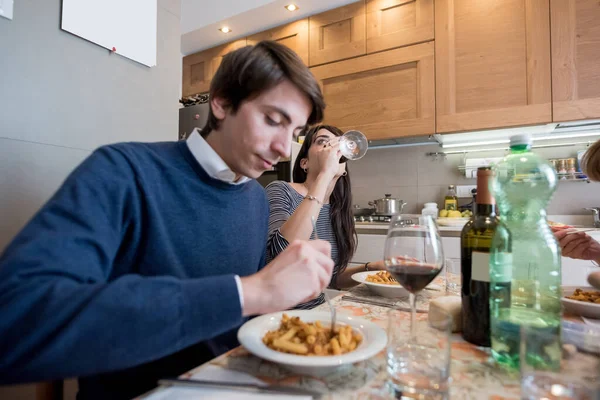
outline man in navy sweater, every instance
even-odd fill
[[[0,384],[80,377],[79,399],[128,399],[154,387],[158,378],[177,375],[213,357],[224,349],[224,341],[249,316],[287,309],[320,293],[330,281],[333,264],[328,243],[317,241],[294,243],[270,264],[264,266],[268,216],[268,205],[264,191],[254,179],[289,153],[291,139],[307,125],[321,121],[325,103],[316,80],[294,52],[274,42],[263,42],[237,50],[225,56],[212,82],[209,120],[202,132],[195,131],[186,142],[124,143],[101,147],[75,169],[60,188],[14,239],[0,258]]]

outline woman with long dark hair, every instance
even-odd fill
[[[295,240],[315,239],[311,218],[315,217],[318,239],[330,241],[332,249],[331,254],[335,264],[330,287],[335,289],[352,287],[356,284],[351,278],[351,274],[368,270],[384,270],[383,261],[370,262],[364,265],[349,268],[348,263],[352,258],[357,246],[357,238],[352,211],[352,198],[350,176],[345,162],[340,164],[341,155],[337,141],[331,140],[344,134],[339,128],[328,125],[318,125],[308,130],[293,169],[293,183],[275,181],[268,185],[266,189],[270,207],[269,228],[269,235],[267,247],[267,262],[286,248],[288,244]],[[319,297],[301,304],[296,308],[312,308],[324,302],[323,293]]]

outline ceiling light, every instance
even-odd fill
[[[299,9],[299,7],[294,4],[290,4],[285,6],[286,9],[291,12],[295,11]]]
[[[224,33],[230,33],[232,31],[229,27],[225,26],[221,28],[219,28],[219,32],[220,31]]]

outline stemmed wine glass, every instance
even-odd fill
[[[357,160],[361,158],[366,154],[368,147],[368,141],[365,135],[359,131],[354,130],[350,130],[340,137],[333,138],[329,141],[329,145],[333,145],[339,142],[339,149],[343,157],[342,156],[339,163],[343,163],[349,160]]]
[[[438,228],[432,217],[427,215],[418,217],[418,224],[413,223],[414,217],[409,218],[398,213],[391,220],[385,244],[384,257],[386,269],[410,294],[411,320],[411,338],[415,338],[416,295],[430,283],[440,272],[444,264],[444,257],[441,239]]]

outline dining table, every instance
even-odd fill
[[[288,371],[284,366],[256,357],[240,346],[183,374],[178,378],[216,380],[224,382],[239,382],[276,385],[306,389],[320,394],[320,398],[325,400],[370,399],[390,399],[385,349],[372,358],[339,369],[326,376],[307,376]],[[451,335],[450,390],[445,398],[467,400],[514,400],[521,399],[520,377],[518,372],[505,370],[495,364],[489,348],[479,347],[465,341],[459,332]],[[371,293],[366,285],[361,284],[330,300],[340,316],[344,314],[365,319],[385,329],[388,324],[388,313],[393,306],[406,311],[401,313],[408,331],[410,324],[410,315],[408,299],[390,299],[377,296]],[[184,388],[176,386],[162,385],[139,398],[147,400],[194,399],[198,398],[259,399],[299,398],[295,396],[277,396],[261,395],[257,397],[213,388]],[[562,360],[561,374],[591,380],[597,380],[599,357],[575,350]],[[458,276],[435,279],[429,290],[424,290],[417,298],[417,320],[427,320],[429,302],[438,296],[459,295],[460,287],[449,290],[446,283],[459,280]],[[322,303],[315,310],[329,311],[327,303]]]

